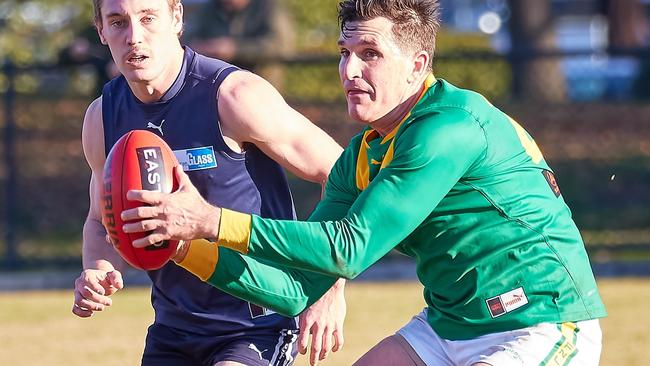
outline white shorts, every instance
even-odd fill
[[[484,335],[473,339],[452,341],[440,338],[426,321],[426,308],[396,333],[408,342],[425,364],[432,365],[468,366],[478,362],[482,362],[496,366],[533,365],[552,365],[593,366],[598,365],[602,346],[602,335],[598,319],[562,324],[544,323],[521,329]]]

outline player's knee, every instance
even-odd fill
[[[405,348],[398,335],[392,335],[385,338],[371,349],[352,365],[355,366],[369,366],[374,365],[397,366],[420,366],[424,365],[416,354],[410,349]]]

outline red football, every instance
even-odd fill
[[[176,183],[174,178],[173,169],[178,163],[171,148],[159,137],[153,133],[142,130],[135,130],[127,133],[118,140],[110,151],[105,164],[102,191],[102,222],[115,248],[130,265],[136,268],[146,270],[153,270],[162,267],[176,248],[178,241],[167,241],[142,248],[136,248],[131,245],[133,241],[143,237],[147,233],[123,233],[122,228],[124,223],[120,217],[121,211],[141,206],[140,202],[126,200],[126,193],[131,189],[158,191],[168,193],[175,189]]]

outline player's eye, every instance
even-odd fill
[[[340,54],[342,57],[346,57],[350,55],[349,54],[350,52],[346,49],[340,49]]]
[[[379,55],[379,53],[374,50],[370,49],[368,49],[363,52],[363,57],[366,59],[373,59],[378,57]]]
[[[122,20],[115,19],[115,20],[110,21],[110,26],[113,27],[119,28],[124,26],[125,22]]]
[[[147,16],[142,19],[142,22],[146,24],[151,23],[156,19],[152,16]]]

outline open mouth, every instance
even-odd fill
[[[128,57],[127,61],[129,64],[138,65],[139,65],[145,62],[148,58],[147,56],[135,54]]]

